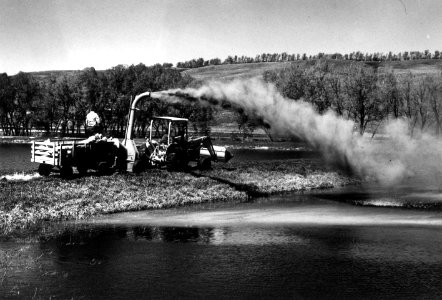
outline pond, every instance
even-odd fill
[[[272,197],[239,204],[223,203],[156,211],[117,214],[93,219],[86,222],[69,224],[56,238],[35,243],[1,242],[1,249],[11,254],[6,278],[2,283],[3,295],[7,298],[31,297],[35,295],[45,298],[131,299],[148,298],[352,298],[437,298],[441,296],[442,264],[442,214],[438,211],[425,211],[356,206],[324,199],[330,194],[315,193],[307,195],[291,195]]]
[[[343,299],[366,298],[396,299],[401,298],[442,298],[442,212],[438,206],[442,201],[442,192],[437,184],[426,185],[412,180],[394,187],[369,185],[261,198],[244,203],[224,203],[206,204],[160,210],[113,214],[82,221],[62,224],[57,235],[31,242],[4,239],[0,244],[0,294],[2,299],[40,298],[71,299],[210,298],[335,298]]]
[[[29,171],[36,170],[38,165],[31,163],[31,144],[0,144],[0,174],[5,174],[13,172],[25,172]]]

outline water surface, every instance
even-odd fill
[[[31,144],[0,144],[0,174],[6,174],[16,172],[26,172],[36,170],[39,164],[31,163]]]
[[[2,250],[21,252],[23,257],[32,257],[27,268],[20,267],[14,268],[14,264],[20,265],[19,259],[15,260],[2,287],[4,294],[11,298],[26,295],[31,296],[36,293],[42,297],[112,299],[145,298],[221,298],[349,298],[437,298],[442,296],[442,224],[442,213],[436,211],[357,206],[323,199],[321,192],[307,195],[299,194],[267,198],[247,203],[220,203],[155,211],[117,214],[69,224],[55,237],[35,244],[1,243]]]

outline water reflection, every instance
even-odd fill
[[[49,240],[43,240],[37,244],[1,244],[3,250],[24,247],[24,257],[41,258],[27,261],[30,266],[8,270],[8,280],[2,283],[2,294],[12,298],[32,298],[36,290],[39,297],[119,299],[136,298],[184,298],[204,297],[209,298],[275,298],[316,298],[326,296],[332,298],[371,298],[381,294],[385,298],[396,298],[417,296],[434,298],[442,292],[438,284],[442,278],[439,271],[442,266],[442,232],[439,227],[371,226],[304,226],[178,227],[156,226],[100,226],[85,228],[72,228]]]
[[[102,226],[97,226],[92,229],[82,230],[69,230],[58,236],[51,241],[61,247],[70,247],[82,245],[90,245],[94,247],[97,245],[104,245],[112,241],[118,241],[122,239],[137,241],[144,240],[153,242],[176,243],[193,243],[215,245],[254,245],[294,243],[301,244],[307,244],[309,238],[298,235],[284,227],[274,228],[261,227],[258,231],[256,227],[244,227],[238,230],[228,227],[222,227],[218,228],[210,227],[172,227],[138,226],[130,227],[120,226],[116,227]]]
[[[368,193],[349,189],[335,194],[331,191],[272,197],[253,202],[232,204],[224,203],[157,211],[118,214],[97,218],[86,222],[68,223],[61,233],[35,243],[1,242],[0,247],[0,257],[0,276],[6,272],[6,279],[0,282],[0,298],[77,298],[98,299],[181,298],[316,298],[432,298],[439,298],[442,293],[440,283],[442,279],[442,213],[437,211],[356,206],[343,203],[349,200],[366,201]],[[372,190],[379,200],[388,191]],[[322,200],[328,197],[335,197],[341,202]]]
[[[423,182],[416,180],[412,180],[392,187],[388,186],[381,186],[372,184],[368,184],[360,186],[352,186],[323,192],[317,195],[318,198],[365,206],[388,207],[398,207],[409,208],[428,209],[436,211],[441,211],[442,207],[442,188],[427,181]]]

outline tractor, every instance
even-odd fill
[[[126,160],[127,172],[139,172],[148,167],[158,167],[165,166],[169,169],[180,169],[187,168],[190,164],[194,164],[203,170],[211,167],[211,162],[223,160],[224,162],[228,161],[234,156],[223,147],[213,146],[210,137],[206,136],[195,138],[188,138],[188,119],[172,117],[155,117],[151,120],[149,130],[149,135],[144,145],[137,147],[133,138],[133,131],[135,118],[136,106],[141,99],[151,99],[149,91],[136,96],[131,106],[129,116],[129,120],[123,145],[127,151]]]
[[[201,169],[207,169],[211,168],[211,162],[220,160],[227,161],[231,159],[232,155],[223,147],[213,146],[210,137],[206,136],[195,138],[188,138],[188,119],[172,117],[154,117],[151,121],[149,128],[149,135],[145,144],[139,149],[140,153],[140,160],[144,165],[141,167],[158,167],[165,166],[169,169],[184,169],[193,164],[195,166]]]

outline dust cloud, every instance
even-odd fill
[[[405,178],[425,173],[433,178],[438,175],[442,165],[442,143],[430,135],[424,134],[418,139],[410,139],[406,122],[399,120],[388,122],[382,130],[386,139],[373,139],[362,136],[354,130],[355,126],[354,122],[338,116],[332,111],[322,114],[318,114],[311,104],[301,100],[295,101],[283,97],[277,90],[275,86],[258,79],[249,79],[227,82],[211,81],[198,88],[176,89],[152,93],[152,97],[171,102],[180,101],[198,101],[203,104],[219,106],[226,102],[239,107],[259,118],[270,127],[271,133],[296,137],[305,141],[308,145],[322,154],[327,163],[365,179],[370,178],[385,184],[393,184],[399,182]]]

